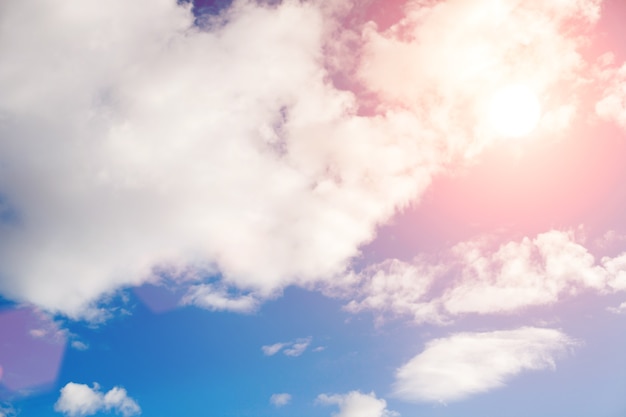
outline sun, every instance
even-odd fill
[[[541,113],[541,107],[538,99],[534,92],[526,86],[517,84],[503,87],[495,93],[491,100],[488,112],[489,123],[496,133],[504,137],[511,138],[517,138],[525,136],[534,130],[539,121]]]

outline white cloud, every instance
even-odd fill
[[[308,337],[306,338],[300,338],[293,341],[288,342],[284,343],[277,343],[270,345],[265,345],[261,348],[263,352],[266,356],[272,356],[276,354],[282,350],[284,355],[293,357],[297,357],[303,354],[306,350],[312,341],[312,337]]]
[[[112,409],[126,417],[129,416],[140,414],[141,410],[137,403],[132,398],[128,397],[125,389],[118,387],[114,387],[104,395],[104,405],[107,410]]]
[[[394,386],[394,395],[404,400],[418,402],[446,402],[462,400],[470,396],[504,386],[508,380],[524,371],[555,369],[555,359],[577,344],[565,334],[557,330],[540,328],[525,327],[515,330],[478,333],[458,333],[446,338],[436,339],[426,344],[425,350],[398,369]]]
[[[333,417],[396,417],[400,415],[396,412],[386,409],[388,403],[383,399],[378,399],[374,393],[364,394],[358,391],[352,391],[343,395],[335,394],[331,395],[325,394],[320,394],[317,398],[317,403],[325,405],[336,405],[340,408],[338,413],[333,413]]]
[[[203,29],[193,27],[194,15],[173,0],[142,0],[130,7],[122,0],[104,2],[75,0],[53,7],[43,0],[2,3],[0,47],[0,115],[0,162],[3,172],[0,188],[3,204],[17,213],[15,222],[1,222],[0,263],[0,293],[76,318],[99,319],[105,312],[96,305],[103,295],[153,279],[155,268],[217,266],[225,286],[253,292],[262,298],[292,284],[301,285],[329,277],[343,269],[362,244],[372,239],[376,225],[423,191],[442,160],[438,145],[420,133],[424,130],[416,116],[407,110],[373,117],[358,116],[354,94],[333,88],[322,65],[328,25],[334,24],[316,2],[286,1],[272,8],[238,0],[221,21]],[[230,300],[198,286],[189,299],[211,309],[249,310],[251,299]]]
[[[525,238],[518,242],[510,242],[502,245],[495,252],[491,252],[478,242],[469,242],[457,245],[454,249],[461,263],[461,277],[457,283],[442,296],[442,302],[446,310],[452,314],[511,312],[530,306],[554,304],[564,295],[572,295],[584,289],[605,290],[608,282],[608,275],[606,269],[596,261],[586,248],[576,242],[572,232],[551,231],[537,235],[534,239]]]
[[[477,239],[459,243],[438,259],[428,260],[419,257],[412,263],[390,260],[370,266],[359,273],[350,274],[323,289],[326,294],[351,300],[346,305],[347,311],[358,312],[368,310],[373,311],[382,317],[387,314],[412,317],[416,322],[445,324],[462,314],[504,314],[516,312],[533,306],[550,305],[558,302],[564,298],[588,291],[604,294],[626,290],[626,253],[613,257],[604,257],[597,259],[577,239],[574,232],[552,230],[531,238],[525,237],[518,241],[511,241],[494,248],[487,239]]]
[[[292,397],[290,394],[286,393],[279,393],[277,394],[273,394],[270,398],[270,403],[276,406],[277,407],[281,407],[287,405],[291,401]]]
[[[456,0],[424,6],[422,2],[407,2],[406,18],[382,34],[368,23],[363,31],[342,33],[334,14],[350,8],[321,1],[303,2],[288,0],[271,7],[241,0],[199,29],[189,8],[172,0],[139,0],[130,8],[125,0],[70,0],[60,7],[41,0],[3,2],[0,19],[0,153],[0,210],[14,212],[13,220],[0,222],[0,294],[76,318],[101,321],[107,313],[98,303],[109,293],[155,280],[155,271],[186,269],[211,270],[222,284],[195,283],[183,301],[213,310],[248,312],[289,285],[312,286],[342,273],[364,244],[374,239],[376,227],[419,196],[451,160],[464,162],[496,139],[484,129],[482,110],[490,94],[503,83],[525,77],[543,99],[564,85],[575,89],[584,64],[578,50],[584,39],[570,37],[561,30],[567,20],[590,25],[597,19],[599,0],[561,0],[557,3],[481,0],[473,3]],[[363,112],[355,93],[335,88],[325,63],[335,71],[356,71],[366,94],[374,93],[382,100],[373,112]],[[568,95],[565,105],[547,103],[545,120],[566,120],[575,110]],[[364,48],[358,61],[335,56],[353,44],[336,46],[339,41],[354,42]],[[368,308],[382,300],[369,297],[352,308]],[[235,297],[223,288],[240,290]],[[445,30],[452,21],[456,31]]]
[[[113,411],[127,417],[137,415],[141,413],[141,409],[135,400],[128,396],[126,390],[120,387],[115,387],[105,393],[101,392],[99,385],[95,383],[93,389],[87,385],[70,382],[62,388],[60,397],[54,406],[55,410],[71,417],[77,417],[93,415],[100,412],[105,412]]]
[[[347,296],[354,299],[345,306],[346,310],[355,313],[368,310],[373,310],[382,314],[405,315],[413,316],[416,321],[440,321],[440,315],[432,303],[426,301],[426,297],[434,281],[445,269],[441,266],[428,263],[425,259],[417,258],[412,264],[393,259],[387,260],[366,268],[358,274],[352,273],[326,287],[325,292],[335,296]]]

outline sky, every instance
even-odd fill
[[[0,9],[0,417],[34,416],[409,417],[623,417],[626,413],[626,237],[626,6],[622,0],[134,0],[3,0]]]

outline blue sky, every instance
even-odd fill
[[[356,1],[351,0],[269,1],[91,1],[10,0],[0,5],[0,308],[0,416],[210,416],[459,417],[464,416],[619,417],[626,413],[626,335],[626,227],[623,219],[626,142],[626,6],[619,0]]]

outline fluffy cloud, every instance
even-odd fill
[[[272,7],[239,0],[222,16],[207,20],[203,28],[196,27],[189,8],[173,0],[141,1],[131,6],[124,1],[73,1],[62,6],[43,0],[2,3],[0,17],[0,88],[3,92],[0,102],[0,191],[4,211],[15,215],[2,217],[0,251],[0,290],[5,296],[77,318],[96,319],[104,314],[95,304],[104,294],[155,279],[154,271],[188,267],[202,269],[215,264],[226,285],[254,292],[259,299],[274,294],[286,285],[311,282],[340,272],[363,244],[373,237],[374,227],[425,189],[443,159],[435,143],[420,132],[425,131],[413,113],[403,111],[372,117],[359,116],[353,93],[337,90],[329,80],[322,54],[332,20],[325,8],[314,2],[287,1]],[[186,300],[211,309],[249,310],[254,301],[247,298],[233,300],[211,287],[196,287]]]
[[[459,243],[439,260],[416,259],[412,264],[392,259],[369,267],[357,274],[353,273],[323,289],[328,295],[350,299],[344,308],[353,312],[371,310],[382,316],[389,314],[413,317],[416,322],[447,323],[456,316],[470,313],[479,314],[512,313],[534,306],[554,304],[565,297],[575,295],[583,291],[593,291],[603,294],[626,290],[626,254],[596,259],[576,238],[575,233],[555,230],[503,244],[494,248],[485,238]]]
[[[126,417],[141,414],[141,409],[135,400],[128,396],[126,390],[120,387],[115,387],[105,393],[101,392],[98,383],[92,389],[87,385],[70,382],[62,388],[60,397],[54,406],[55,410],[71,417],[87,416],[106,411],[114,411]]]
[[[172,0],[141,0],[131,5],[124,1],[72,0],[62,6],[47,0],[28,0],[0,5],[0,160],[0,294],[76,318],[97,320],[107,316],[97,303],[116,290],[161,280],[160,271],[191,269],[211,272],[211,283],[194,281],[182,302],[214,310],[248,312],[289,285],[310,286],[342,273],[364,244],[374,238],[376,226],[388,220],[395,210],[420,197],[434,175],[454,161],[465,161],[495,139],[483,123],[486,100],[502,84],[523,80],[543,99],[566,96],[567,106],[547,102],[545,121],[554,119],[551,114],[571,114],[572,97],[552,93],[566,85],[575,88],[584,64],[578,50],[583,41],[562,29],[569,24],[589,25],[597,20],[599,0],[560,0],[558,4],[532,1],[407,2],[405,19],[380,34],[372,24],[344,35],[336,14],[349,9],[344,2],[287,0],[273,6],[242,0],[197,26],[189,6]],[[336,88],[331,77],[341,72],[357,75],[366,96],[374,92],[380,100],[372,111],[352,92]],[[361,47],[353,59],[338,59],[338,54],[347,38]],[[381,301],[372,298],[352,307],[357,310]],[[444,30],[452,20],[455,31]]]
[[[526,327],[510,331],[497,331],[481,333],[458,333],[446,338],[438,339],[429,342],[421,353],[397,370],[394,388],[394,395],[407,401],[424,402],[445,402],[461,400],[469,396],[504,386],[507,380],[524,371],[551,369],[555,368],[555,359],[575,345],[574,341],[558,330]]]
[[[334,394],[332,395],[322,394],[317,397],[317,403],[325,405],[337,405],[339,408],[339,412],[332,415],[335,417],[396,417],[400,415],[396,412],[387,410],[387,405],[385,399],[378,399],[374,393],[364,394],[358,391],[352,391],[344,395]]]
[[[261,348],[263,352],[266,356],[272,356],[276,354],[282,350],[285,356],[297,357],[303,354],[310,344],[312,340],[312,337],[308,337],[306,338],[301,338],[294,341],[289,342],[285,343],[277,343],[270,345],[266,345]]]
[[[413,316],[416,321],[438,321],[440,316],[435,305],[426,299],[430,289],[435,280],[446,270],[443,266],[429,263],[425,259],[417,258],[412,264],[393,259],[369,266],[358,273],[353,272],[332,283],[325,288],[324,292],[331,296],[347,297],[352,299],[344,308],[349,311],[355,313],[368,310],[373,310],[382,314],[403,315]]]
[[[462,265],[460,281],[442,296],[442,302],[446,310],[453,314],[470,313],[512,312],[530,306],[552,304],[565,294],[574,294],[583,289],[593,289],[603,292],[611,282],[605,268],[597,263],[593,256],[581,245],[575,242],[573,234],[559,231],[552,231],[538,235],[533,239],[525,238],[518,242],[510,242],[501,246],[494,252],[489,253],[477,242],[462,243],[454,249]]]
[[[281,407],[287,405],[291,400],[291,395],[287,393],[280,393],[278,394],[273,394],[270,398],[270,403],[276,406],[277,407]]]

